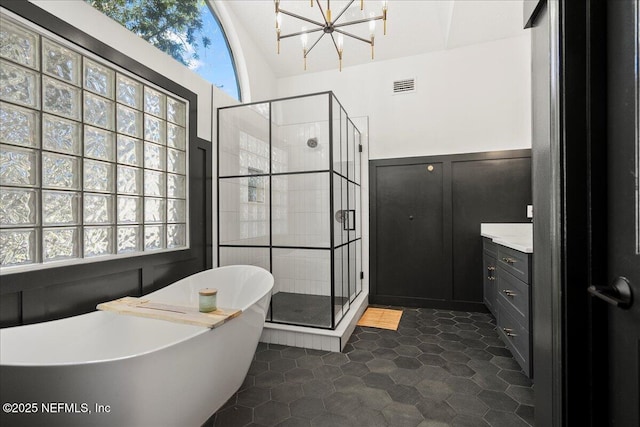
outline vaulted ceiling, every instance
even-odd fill
[[[375,41],[375,62],[496,40],[523,35],[522,0],[389,0],[387,36],[383,36],[382,21],[377,21]],[[225,4],[262,53],[278,78],[303,73],[303,53],[300,37],[282,39],[279,56],[276,50],[274,0],[226,0]],[[308,56],[308,72],[336,69],[338,65],[338,56],[331,40],[326,34]],[[346,37],[344,43],[343,68],[370,62],[371,54],[369,45]],[[364,13],[360,9],[360,1],[356,0],[338,21],[343,22],[381,14],[382,0],[364,0]],[[280,0],[281,8],[321,22],[322,17],[317,4],[311,9],[309,0]],[[313,25],[283,15],[282,24],[282,34],[286,34],[301,31],[303,26],[312,29]],[[369,38],[369,25],[365,23],[344,29],[364,38]],[[330,2],[334,19],[350,1],[334,0]],[[309,46],[315,42],[320,33],[309,34]],[[327,0],[319,0],[324,10],[327,5]]]

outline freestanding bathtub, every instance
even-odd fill
[[[197,306],[198,290],[205,287],[218,288],[218,307],[243,309],[241,315],[214,329],[99,311],[54,321],[0,330],[0,400],[3,406],[0,416],[0,426],[38,426],[199,427],[234,394],[245,378],[261,334],[270,300],[274,279],[268,271],[253,266],[228,266],[198,273],[145,296],[151,300],[166,303]]]

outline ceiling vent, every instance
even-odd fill
[[[415,78],[397,80],[393,82],[393,94],[399,94],[415,92],[416,90]]]

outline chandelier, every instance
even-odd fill
[[[277,52],[280,53],[280,40],[300,36],[303,50],[304,69],[307,69],[306,57],[326,34],[330,36],[338,56],[340,72],[342,68],[342,63],[344,40],[345,36],[371,45],[371,59],[374,60],[374,44],[376,21],[383,20],[383,34],[386,35],[386,29],[388,0],[382,1],[382,15],[376,16],[372,11],[367,18],[343,22],[339,22],[341,18],[356,0],[350,0],[346,6],[333,19],[330,0],[326,0],[326,8],[322,7],[320,0],[315,0],[323,21],[312,19],[280,8],[280,0],[275,0],[277,44]],[[303,26],[301,31],[288,34],[281,34],[282,15],[286,15],[314,26],[311,30]],[[369,22],[370,39],[367,39],[346,31],[344,28],[353,25],[361,24]],[[320,33],[319,37],[308,47],[309,34]],[[360,0],[360,9],[366,15],[364,11],[364,0]],[[310,6],[314,8],[314,0],[310,1]],[[333,34],[337,32],[337,38]]]

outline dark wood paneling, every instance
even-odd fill
[[[528,222],[526,215],[526,205],[531,204],[531,157],[520,158],[453,162],[452,167],[453,242],[453,258],[454,262],[453,277],[453,300],[482,302],[482,267],[482,241],[479,237],[480,223],[509,222]]]
[[[203,256],[198,256],[200,263],[199,268],[203,270],[212,268],[213,256],[213,231],[212,180],[212,144],[207,141],[197,139],[191,148],[191,153],[189,161],[189,196],[191,200],[199,199],[203,202],[190,206],[190,209],[198,209],[198,212],[192,212],[191,219],[191,226],[190,241],[192,246],[205,248]]]
[[[27,1],[3,2],[3,7],[128,70],[189,101],[189,164],[189,195],[190,249],[67,266],[53,267],[40,270],[2,276],[0,290],[0,326],[4,327],[49,320],[83,313],[93,310],[98,302],[128,295],[140,295],[165,286],[178,279],[208,268],[212,268],[212,143],[196,138],[197,120],[197,95],[162,75],[79,30]]]
[[[526,222],[526,205],[531,203],[531,173],[530,150],[510,151],[413,158],[376,160],[370,162],[371,276],[370,302],[374,303],[475,311],[486,311],[482,298],[482,241],[480,231],[480,222]],[[428,165],[434,166],[433,173],[427,170]]]
[[[98,303],[114,299],[125,295],[140,296],[140,270],[132,270],[107,275],[103,275],[88,279],[76,280],[71,280],[62,284],[29,290],[23,292],[24,307],[23,312],[23,323],[33,323],[48,320],[52,320],[93,311]]]
[[[165,264],[156,265],[152,267],[150,273],[153,279],[151,283],[143,290],[145,294],[152,292],[174,282],[190,275],[192,271],[198,271],[198,265],[203,260],[196,258]]]
[[[0,328],[14,325],[20,322],[21,318],[21,293],[15,292],[16,293],[5,294],[0,297]]]
[[[377,168],[377,195],[375,208],[377,213],[376,232],[378,247],[375,263],[377,282],[377,296],[408,296],[427,299],[447,299],[446,288],[441,281],[444,273],[443,256],[443,168],[442,163],[418,163],[409,165],[390,165]],[[434,168],[431,172],[427,170],[428,165]]]

